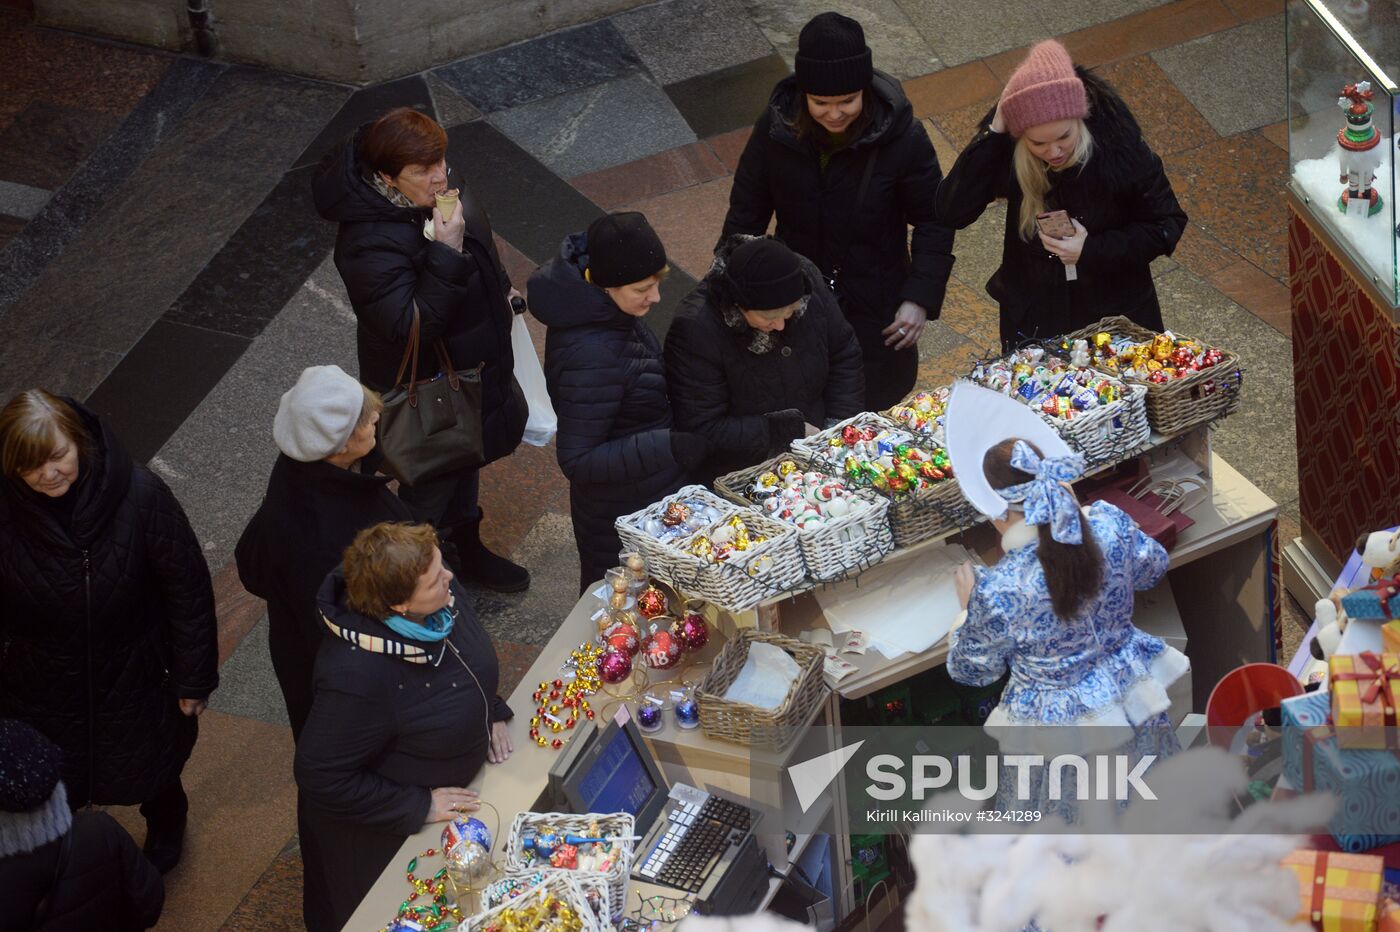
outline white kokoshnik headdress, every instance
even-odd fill
[[[1078,505],[1073,495],[1059,483],[1075,480],[1083,473],[1084,461],[1047,422],[1018,400],[965,381],[957,381],[950,394],[944,431],[950,459],[964,497],[980,512],[990,518],[1003,519],[1012,503],[1022,505],[1027,525],[1050,524],[1053,538],[1062,543],[1076,544],[1082,541]],[[986,453],[1003,441],[1016,439],[1010,465],[1035,476],[1032,480],[1001,490],[993,489],[985,475],[983,466]],[[1032,445],[1042,452],[1038,457]]]

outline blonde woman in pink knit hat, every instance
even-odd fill
[[[1008,200],[1002,265],[987,284],[988,293],[1001,304],[1000,335],[1004,347],[1077,329],[1110,314],[1124,314],[1143,326],[1161,331],[1163,323],[1149,265],[1155,257],[1172,254],[1188,220],[1173,192],[1160,158],[1151,151],[1127,106],[1104,80],[1074,65],[1064,47],[1055,41],[1036,44],[1007,82],[999,101],[939,186],[935,204],[939,222],[960,230],[977,220],[995,198]]]

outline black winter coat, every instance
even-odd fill
[[[100,929],[109,932],[133,932],[155,926],[164,905],[163,879],[123,828],[109,815],[100,811],[76,811],[66,843],[63,837],[28,853],[0,859],[0,890],[4,893],[0,916],[0,932],[89,932]],[[31,925],[36,910],[45,896],[49,899],[43,923]]]
[[[340,224],[333,256],[358,321],[357,342],[361,382],[383,393],[392,387],[409,338],[415,300],[421,316],[421,341],[418,363],[418,379],[430,378],[441,369],[433,343],[445,339],[454,367],[465,370],[482,364],[483,432],[487,463],[513,452],[522,437],[528,413],[524,397],[513,377],[512,312],[506,296],[511,286],[497,254],[489,220],[467,189],[460,193],[467,226],[463,253],[425,238],[422,230],[431,210],[394,206],[365,180],[369,173],[357,159],[358,133],[325,158],[312,190],[320,216]]]
[[[694,478],[709,483],[717,476],[757,463],[786,449],[788,442],[774,443],[764,413],[800,409],[806,422],[820,429],[864,410],[864,382],[860,348],[831,291],[825,285],[815,264],[802,260],[811,295],[804,315],[789,320],[782,331],[771,334],[776,345],[769,352],[758,354],[749,349],[754,332],[739,316],[734,324],[726,323],[724,311],[711,299],[710,288],[733,247],[733,242],[722,248],[710,273],[681,303],[665,341],[665,358],[676,428],[703,434],[710,444],[710,456]]]
[[[165,788],[179,774],[191,747],[193,722],[179,712],[177,698],[206,699],[218,684],[218,649],[212,585],[203,552],[180,505],[163,481],[143,466],[135,464],[103,422],[72,400],[94,442],[80,469],[70,533],[36,495],[18,482],[0,482],[0,640],[0,716],[27,721],[61,747],[64,757],[62,773],[72,804],[122,805],[143,802]]]
[[[1008,347],[1028,338],[1054,336],[1085,326],[1105,316],[1121,314],[1152,330],[1164,329],[1150,266],[1155,257],[1172,254],[1188,220],[1177,200],[1160,159],[1148,146],[1128,108],[1107,83],[1083,69],[1076,69],[1088,92],[1091,113],[1086,122],[1094,141],[1093,154],[1082,168],[1053,173],[1046,210],[1064,209],[1089,231],[1077,268],[1077,281],[1066,281],[1063,263],[1043,248],[1038,236],[1022,241],[1018,229],[1022,195],[1013,170],[1014,138],[989,130],[991,112],[939,187],[936,206],[941,221],[960,230],[975,221],[994,198],[1007,198],[1002,265],[987,283],[987,291],[1001,306],[1001,340]]]
[[[498,694],[499,667],[493,644],[471,608],[471,599],[455,580],[451,584],[458,616],[446,642],[424,643],[403,639],[378,620],[355,613],[346,606],[345,580],[339,567],[327,577],[318,595],[318,606],[326,619],[340,628],[376,638],[401,654],[389,654],[359,646],[333,630],[322,641],[315,669],[315,699],[297,748],[294,769],[303,807],[301,847],[306,868],[304,911],[310,929],[340,930],[406,838],[422,828],[429,813],[432,787],[468,785],[488,757],[489,723],[511,719],[511,712]]]
[[[942,175],[934,149],[897,80],[877,70],[872,84],[874,117],[861,138],[834,152],[824,173],[813,141],[799,139],[788,125],[804,100],[792,75],[776,84],[768,108],[759,116],[737,167],[719,246],[735,233],[762,235],[776,212],[776,237],[829,275],[837,264],[844,309],[852,318],[865,317],[882,328],[891,322],[899,305],[906,299],[922,305],[932,320],[939,315],[953,264],[953,232],[936,222],[931,202]],[[862,178],[871,151],[878,151],[863,203],[855,206]]]
[[[544,367],[549,393],[558,419],[557,452],[560,469],[570,481],[571,513],[584,584],[600,579],[608,568],[616,564],[621,544],[613,525],[616,518],[647,506],[685,484],[685,469],[674,459],[670,440],[672,419],[661,347],[651,328],[640,318],[625,315],[603,291],[583,280],[583,270],[587,267],[586,234],[568,236],[559,254],[530,277],[529,289],[531,312],[548,327]]]
[[[413,521],[411,510],[387,488],[388,478],[319,461],[304,463],[279,454],[271,473],[264,500],[240,537],[235,553],[239,575],[246,590],[268,602],[269,644],[273,666],[283,692],[294,737],[299,736],[311,707],[314,663],[326,630],[316,603],[317,594],[328,573],[340,564],[344,551],[359,531],[384,521]]]

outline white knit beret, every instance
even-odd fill
[[[336,365],[312,366],[303,370],[294,387],[282,395],[273,428],[274,439],[281,452],[293,459],[304,462],[321,460],[341,450],[352,435],[361,413],[365,396],[360,383]]]

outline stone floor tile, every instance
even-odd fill
[[[704,140],[720,160],[728,172],[733,173],[737,170],[738,163],[744,149],[752,133],[752,126],[746,126],[709,137]]]
[[[278,854],[223,923],[220,932],[300,932],[305,929],[300,908],[304,872],[298,840],[294,836]]]
[[[976,135],[983,119],[996,104],[999,92],[974,103],[952,110],[936,114],[930,118],[936,126],[959,151]],[[944,166],[945,172],[952,166]]]
[[[1192,150],[1167,156],[1164,160],[1175,191],[1190,220],[1223,244],[1277,280],[1287,279],[1286,212],[1279,209],[1279,198],[1286,181],[1287,155],[1256,133],[1220,139]]]
[[[935,125],[931,119],[926,118],[920,121],[926,133],[934,147],[941,171],[946,174],[956,160],[961,149]]]
[[[989,333],[993,335],[998,333],[999,310],[997,304],[990,299],[981,288],[975,288],[954,277],[949,283],[939,320],[962,336],[980,344],[986,342],[985,338]]]
[[[1024,60],[1028,52],[1029,46],[1021,46],[987,57],[983,61],[998,81],[999,88],[1006,82],[1014,71]]]
[[[42,387],[56,394],[85,399],[122,358],[114,353],[61,341],[17,336],[10,332],[0,343],[0,397],[7,400],[21,390]]]
[[[447,128],[478,119],[483,115],[477,108],[459,94],[436,74],[430,72],[424,75],[438,123]]]
[[[261,599],[248,593],[240,580],[236,563],[231,558],[221,567],[211,566],[218,627],[219,659],[221,665],[231,656],[246,636],[266,614],[266,603]],[[162,476],[170,470],[158,457],[154,457],[149,466]]]
[[[423,76],[415,75],[359,89],[346,97],[343,93],[338,109],[332,118],[324,124],[296,160],[293,167],[313,166],[319,163],[327,152],[339,145],[365,123],[371,122],[395,107],[408,107],[431,115],[434,111],[433,101]]]
[[[509,696],[519,684],[540,653],[540,646],[501,639],[492,641],[496,650],[500,671],[498,693],[503,696]],[[530,709],[512,709],[517,714],[524,714],[528,717]]]
[[[665,245],[669,261],[697,279],[708,273],[713,257],[713,252],[728,209],[728,200],[732,181],[731,177],[722,177],[709,182],[638,202],[632,206],[646,215]]]
[[[982,61],[973,61],[934,73],[904,81],[904,89],[918,117],[926,117],[961,108],[990,99],[994,99],[999,95],[1002,83]]]
[[[660,84],[669,84],[766,56],[774,50],[767,38],[749,17],[741,0],[668,0],[618,15],[612,21]]]
[[[858,7],[841,9],[861,22],[868,46],[872,49],[875,67],[901,79],[920,76],[941,69],[946,63],[941,61],[909,16],[896,0],[861,0]],[[813,17],[834,7],[828,0],[745,0],[748,12],[791,68],[801,29]]]
[[[1223,0],[1224,4],[1236,17],[1241,22],[1246,22],[1278,14],[1281,6],[1280,0]]]
[[[535,263],[540,264],[557,254],[563,237],[568,232],[584,229],[604,212],[486,120],[479,120],[449,129],[449,160],[458,165],[464,182],[485,207],[491,218],[495,232]]]
[[[997,201],[988,206],[981,217],[971,225],[955,233],[954,248],[955,261],[953,269],[954,278],[968,286],[978,295],[985,296],[987,282],[1001,265],[1006,218],[1006,208],[1004,202]]]
[[[604,169],[696,141],[696,135],[665,93],[643,75],[634,75],[492,114],[489,119],[494,125],[560,177],[573,177]]]
[[[1122,19],[1163,5],[1168,0],[1060,0],[1054,3],[1040,4],[1034,7],[1034,16],[1044,28],[1044,35],[1055,36]]]
[[[249,889],[285,847],[295,831],[295,788],[292,773],[292,739],[288,728],[209,710],[200,717],[200,738],[182,776],[190,802],[190,817],[182,862],[165,878],[166,898],[162,922],[155,927],[160,932],[218,928],[237,907]],[[144,821],[134,807],[114,807],[108,810],[139,842],[145,837]],[[299,915],[299,899],[292,908]]]
[[[1240,260],[1238,255],[1222,244],[1194,221],[1188,223],[1172,257],[1178,264],[1188,269],[1199,277],[1206,278]]]
[[[527,295],[529,277],[540,264],[527,256],[497,234],[495,241],[502,264],[514,287]],[[526,321],[534,321],[533,317],[528,317]],[[560,239],[562,243],[565,234],[561,234]]]
[[[763,58],[669,85],[664,89],[698,137],[708,137],[751,126],[770,101],[774,85],[788,74],[787,66],[779,56],[771,54]]]
[[[969,3],[962,0],[899,0],[900,5],[918,31],[945,66],[951,67],[1029,44],[1048,35],[1029,7],[1015,0],[982,0],[976,3]]]
[[[1279,14],[1154,52],[1153,57],[1179,89],[1205,117],[1220,135],[1227,136],[1276,122],[1285,117],[1284,42],[1283,15]],[[1247,94],[1238,93],[1241,87],[1250,88]]]
[[[1260,128],[1259,132],[1273,143],[1286,152],[1288,148],[1288,122],[1284,120]]]
[[[48,190],[6,180],[0,180],[0,213],[26,220],[31,219],[40,212],[51,196],[51,192]]]
[[[0,179],[53,191],[64,184],[93,151],[122,122],[118,116],[103,111],[62,106],[42,100],[34,100],[28,104],[0,134]]]
[[[573,178],[571,184],[605,210],[613,211],[625,205],[713,179],[728,173],[710,146],[703,143],[692,143],[632,162]]]
[[[222,713],[279,726],[290,727],[284,700],[270,660],[268,621],[264,612],[220,668],[220,688],[210,697],[210,708]]]
[[[568,483],[558,468],[556,446],[552,443],[544,448],[522,443],[510,456],[490,464],[481,471],[480,506],[486,517],[482,525],[482,541],[497,553],[514,554],[545,511],[568,511]]]
[[[551,34],[440,67],[433,72],[483,112],[489,114],[598,84],[606,83],[634,73],[642,68],[642,61],[609,19]]]
[[[42,212],[0,252],[0,314],[20,297],[110,201],[119,199],[125,182],[152,153],[175,132],[184,117],[223,73],[223,66],[183,58],[162,71],[158,81],[125,118],[120,126],[98,145],[89,158],[52,197]],[[164,200],[155,205],[163,208],[162,222],[169,227],[170,200]],[[5,61],[5,49],[0,45],[0,61]],[[114,244],[108,239],[104,244],[108,249]]]
[[[1225,295],[1286,336],[1291,336],[1291,308],[1289,287],[1269,276],[1247,261],[1240,261],[1210,276],[1208,281]]]
[[[1177,90],[1158,65],[1146,55],[1111,63],[1094,70],[1111,84],[1127,104],[1143,130],[1143,137],[1156,154],[1164,157],[1170,153],[1194,148],[1219,138],[1211,126],[1184,95]]]
[[[1121,19],[1080,30],[1061,37],[1076,63],[1089,67],[1143,54],[1235,26],[1235,16],[1218,0],[1178,0]]]
[[[578,599],[579,560],[568,513],[548,512],[541,516],[514,554],[514,559],[532,570],[531,586],[526,592],[512,595],[488,592],[469,586],[476,601],[477,614],[495,642],[513,642],[537,648],[546,644]]]
[[[27,220],[21,218],[0,214],[0,251],[3,251],[6,246],[27,224]]]

